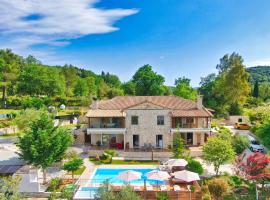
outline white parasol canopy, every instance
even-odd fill
[[[135,171],[131,170],[127,170],[127,171],[120,172],[118,175],[118,178],[124,181],[129,182],[135,180],[141,179],[142,173]]]
[[[183,170],[182,171],[178,171],[174,173],[173,174],[175,179],[178,179],[186,182],[190,182],[200,180],[200,178],[198,174],[199,173],[190,172],[192,171]]]
[[[168,160],[165,164],[171,166],[175,166],[184,167],[189,163],[184,159],[172,159]]]
[[[146,175],[148,179],[156,180],[161,181],[168,180],[171,176],[166,172],[164,171],[155,170],[148,172]]]

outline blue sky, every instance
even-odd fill
[[[36,0],[29,1],[11,0],[2,0],[0,7],[0,48],[11,48],[16,52],[23,55],[32,54],[45,63],[54,64],[61,64],[70,63],[99,73],[103,70],[119,75],[122,81],[128,81],[137,69],[144,64],[152,65],[153,69],[164,76],[168,85],[173,85],[175,79],[182,75],[190,78],[193,86],[198,86],[201,77],[216,71],[215,67],[221,57],[227,53],[237,52],[242,55],[247,66],[262,65],[270,64],[270,19],[270,0],[133,0],[105,0],[101,1],[91,0],[69,0],[57,1],[49,0],[45,2]]]

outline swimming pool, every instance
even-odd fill
[[[94,198],[98,191],[99,187],[101,187],[104,182],[108,181],[110,184],[120,186],[124,184],[127,184],[123,181],[118,179],[118,174],[121,172],[129,170],[133,170],[142,173],[142,178],[138,180],[135,180],[128,183],[133,186],[137,185],[141,186],[144,185],[144,180],[146,183],[146,185],[164,184],[164,182],[162,181],[151,180],[147,179],[146,174],[147,173],[153,170],[159,170],[156,168],[138,168],[140,167],[132,168],[133,167],[125,168],[110,168],[106,167],[108,168],[97,168],[92,175],[90,179],[86,184],[90,186],[83,186],[78,189],[74,197],[74,199],[94,199]]]
[[[144,181],[146,181],[146,185],[161,184],[165,183],[163,181],[159,181],[147,179],[146,174],[147,173],[157,168],[97,168],[95,172],[90,181],[92,184],[101,184],[107,181],[111,184],[114,185],[122,185],[127,183],[117,178],[119,173],[124,171],[131,170],[136,171],[142,173],[142,175],[141,179],[132,181],[129,182],[130,185],[144,185]]]

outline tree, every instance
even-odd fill
[[[270,99],[270,84],[268,83],[263,83],[259,85],[259,98],[263,100],[264,101],[266,101]]]
[[[173,94],[177,96],[184,97],[182,98],[194,100],[197,98],[197,91],[190,86],[190,79],[189,79],[185,77],[181,77],[175,80],[175,86],[176,86],[173,91]]]
[[[20,200],[24,199],[19,192],[18,187],[18,185],[21,179],[19,176],[15,176],[15,177],[10,176],[8,177],[4,177],[0,178],[0,199],[3,200]]]
[[[130,81],[127,82],[122,84],[122,89],[124,90],[124,94],[127,95],[134,96],[136,93],[136,86],[134,82]]]
[[[257,152],[253,154],[252,154],[248,157],[246,161],[244,161],[243,156],[239,156],[237,160],[237,165],[238,169],[240,169],[247,180],[253,180],[258,181],[263,183],[264,181],[265,180],[270,179],[270,174],[269,169],[267,172],[267,167],[269,166],[270,162],[270,157],[261,153]]]
[[[77,81],[78,77],[77,70],[74,66],[70,65],[65,65],[62,69],[63,74],[65,79],[66,90],[66,94],[67,96],[71,96],[73,95],[74,87]]]
[[[86,80],[85,80],[81,78],[79,78],[76,83],[74,87],[74,95],[77,96],[87,96],[89,93],[89,91]]]
[[[164,77],[158,74],[152,70],[152,66],[148,65],[145,65],[143,66],[137,70],[132,79],[132,81],[135,85],[136,93],[136,95],[143,96],[148,96],[163,95],[164,93],[164,88],[162,87],[165,80]]]
[[[248,136],[237,134],[235,134],[232,138],[232,145],[234,149],[234,151],[238,154],[239,154],[243,153],[245,149],[249,147],[249,143],[250,143],[247,137]]]
[[[203,158],[209,163],[214,165],[214,169],[217,176],[219,174],[219,170],[220,166],[221,165],[234,159],[235,153],[231,144],[230,141],[227,141],[217,137],[211,137],[213,138],[209,138],[207,142],[204,144],[203,149]]]
[[[254,87],[253,91],[252,96],[258,98],[259,96],[259,84],[257,80],[254,85]]]
[[[29,109],[24,110],[20,111],[19,115],[17,115],[13,123],[17,126],[19,130],[23,132],[27,132],[31,130],[30,129],[31,122],[37,120],[40,116],[42,112],[45,112],[41,110]]]
[[[231,130],[227,128],[222,126],[223,127],[220,127],[216,135],[217,137],[224,140],[229,141],[231,142],[232,138],[232,134]]]
[[[74,179],[74,172],[80,168],[83,164],[83,160],[80,158],[72,158],[72,159],[65,163],[63,167],[63,169],[67,171],[72,173],[72,179]]]
[[[108,98],[110,98],[110,99],[117,96],[123,96],[124,95],[124,91],[122,89],[116,88],[111,88],[108,93]]]
[[[219,90],[223,90],[222,92],[226,94],[225,96],[224,96],[227,103],[231,105],[231,104],[238,103],[239,105],[243,105],[246,101],[247,97],[250,93],[250,86],[248,81],[249,75],[246,70],[244,65],[243,64],[243,60],[241,56],[235,53],[233,53],[227,58],[225,55],[225,59],[220,61],[222,62],[216,67],[220,70],[221,82],[221,84],[219,88]]]
[[[173,140],[173,149],[172,147],[173,157],[176,158],[183,158],[186,156],[184,155],[186,151],[184,141],[179,132],[176,132],[175,134],[175,138]]]
[[[2,91],[2,102],[4,103],[6,99],[6,93],[8,85],[14,85],[17,79],[17,77],[20,71],[21,71],[25,64],[24,61],[22,57],[15,54],[9,49],[4,49],[6,50],[0,50],[0,72],[1,70],[0,77],[0,84]]]
[[[26,132],[25,136],[19,137],[17,145],[20,151],[19,155],[25,162],[43,170],[43,182],[46,183],[46,168],[56,162],[60,161],[65,154],[65,152],[72,142],[73,138],[69,131],[67,129],[60,127],[55,127],[53,120],[50,115],[46,112],[42,112],[38,118],[33,120],[30,125],[30,130]]]
[[[99,83],[98,92],[98,97],[101,99],[108,98],[108,94],[110,90],[110,88],[102,79]]]
[[[256,131],[256,134],[262,142],[267,148],[270,148],[270,117],[266,118],[263,122],[262,125],[260,125]]]
[[[30,65],[32,66],[27,66],[21,73],[19,77],[19,80],[17,92],[20,94],[29,95],[33,96],[34,95],[45,95],[49,96],[62,95],[64,94],[65,88],[64,77],[61,75],[59,70],[55,68],[51,67],[47,67],[40,65]]]
[[[106,73],[102,72],[101,75],[102,78],[107,85],[112,88],[119,88],[121,86],[121,82],[119,78],[118,77],[118,76],[108,73],[104,74]]]
[[[85,78],[87,84],[88,90],[88,94],[96,96],[94,95],[97,95],[97,87],[95,83],[95,77],[91,76],[89,76]]]

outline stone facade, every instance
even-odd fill
[[[102,141],[102,147],[109,147],[108,141],[112,139],[117,143],[124,144],[124,147],[133,148],[149,148],[150,146],[155,148],[168,149],[172,147],[175,134],[177,130],[176,124],[180,123],[176,121],[181,118],[183,124],[181,125],[180,130],[181,135],[185,140],[189,146],[198,146],[203,145],[205,141],[210,134],[210,130],[211,116],[193,117],[194,115],[187,117],[172,117],[172,109],[166,108],[147,101],[117,111],[123,113],[123,116],[111,117],[113,116],[95,117],[88,116],[89,127],[89,136],[91,136],[91,144],[96,145],[98,141]],[[158,124],[157,121],[158,116],[164,119],[164,124]],[[132,118],[133,116],[138,118],[138,124],[132,124]],[[120,125],[113,127],[111,126],[117,122],[117,117],[120,122]],[[98,110],[102,115],[103,110]],[[79,137],[81,142],[82,138],[83,137]],[[113,132],[117,129],[118,132]]]
[[[170,133],[171,123],[171,118],[169,115],[170,110],[164,109],[155,105],[149,103],[145,103],[125,110],[126,114],[126,129],[127,129],[125,137],[125,142],[129,143],[130,148],[134,148],[133,145],[133,135],[139,135],[139,147],[143,147],[146,143],[148,146],[149,142],[152,146],[156,145],[156,135],[162,135],[163,141],[163,148],[168,148],[168,145],[172,143],[172,137]],[[157,116],[164,116],[164,125],[157,125]],[[138,125],[132,125],[131,120],[132,116],[138,116]]]

